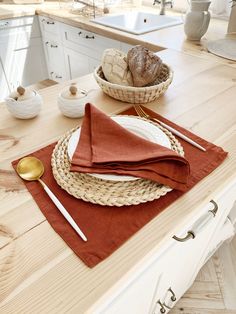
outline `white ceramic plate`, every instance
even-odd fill
[[[116,116],[111,118],[122,126],[138,136],[155,143],[159,144],[168,148],[171,148],[171,144],[169,139],[167,135],[155,125],[144,120],[135,117],[123,116]],[[130,181],[139,179],[139,178],[132,176],[117,175],[109,174],[94,174],[89,175],[105,180],[120,181]],[[80,136],[80,127],[72,135],[69,141],[68,146],[68,155],[70,160],[72,160],[73,155],[77,146]]]

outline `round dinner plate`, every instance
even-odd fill
[[[171,149],[171,143],[168,136],[157,126],[152,123],[150,123],[146,120],[137,117],[127,116],[115,116],[110,118],[114,119],[113,120],[131,132],[140,137]],[[88,175],[104,180],[119,181],[133,181],[139,179],[141,179],[133,176],[118,175],[108,174],[100,174],[92,173]],[[68,154],[69,160],[72,160],[73,155],[77,146],[80,136],[81,127],[72,134],[69,140],[68,145]]]

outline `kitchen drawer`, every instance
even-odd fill
[[[51,33],[58,36],[60,35],[60,23],[57,21],[48,17],[43,16],[39,16],[39,22],[42,33],[43,34],[45,32]]]
[[[33,24],[36,19],[37,21],[37,16],[29,16],[27,17],[23,17],[15,18],[0,20],[0,30],[9,28],[22,26],[27,25],[31,25]]]
[[[13,41],[17,43],[22,43],[22,45],[28,44],[30,40],[30,38],[36,38],[41,37],[41,34],[39,28],[37,16],[33,17],[25,18],[22,18],[5,20],[1,20],[0,23],[1,27],[0,28],[0,43],[4,43],[8,45],[9,41]]]
[[[102,54],[105,49],[109,48],[113,48],[120,49],[120,42],[118,41],[101,36],[82,29],[73,27],[68,25],[62,24],[61,26],[62,38],[64,46],[80,52],[97,59],[101,59]]]

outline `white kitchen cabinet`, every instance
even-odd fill
[[[120,42],[112,39],[110,39],[82,29],[73,27],[65,24],[61,24],[61,31],[62,41],[64,48],[66,68],[67,73],[70,73],[70,78],[72,79],[76,77],[88,74],[94,71],[94,70],[101,62],[102,55],[104,50],[108,48],[115,48],[120,49]]]
[[[0,60],[0,99],[3,99],[9,95],[10,91],[10,90],[6,77],[5,72],[3,68],[1,58]]]
[[[48,70],[49,78],[58,82],[63,81],[70,78],[66,75],[64,60],[64,52],[60,42],[56,41],[46,34],[45,34],[43,38],[43,42],[45,54]]]
[[[35,38],[31,38],[30,45],[25,46],[21,45],[21,48],[14,48],[14,43],[10,41],[8,43],[8,49],[6,49],[0,45],[0,55],[3,61],[3,64],[7,80],[11,91],[15,90],[19,85],[27,86],[37,82],[38,81],[45,79],[46,74],[45,61],[43,57],[44,55],[42,47],[41,39]]]
[[[94,33],[59,22],[47,17],[39,16],[39,20],[44,44],[44,48],[48,71],[48,77],[57,81],[61,81],[71,79],[91,73],[101,62],[103,51],[108,48],[115,48],[120,50],[121,44],[119,41],[104,37]]]
[[[94,68],[99,65],[99,61],[88,56],[68,48],[64,47],[64,52],[66,67],[67,72],[67,76],[71,79],[84,75],[85,75],[93,71]]]
[[[64,52],[60,36],[60,29],[59,25],[60,23],[49,18],[39,16],[39,21],[42,34],[44,51],[47,65],[48,75],[49,78],[58,82],[64,81],[70,78],[67,74],[66,67],[65,69]]]
[[[42,34],[43,33],[45,32],[53,34],[55,36],[60,36],[60,29],[59,27],[60,23],[48,17],[40,16],[39,17],[39,23]]]
[[[82,29],[70,26],[65,24],[61,24],[61,30],[63,45],[64,46],[84,54],[94,59],[101,60],[102,55],[104,50],[108,48],[113,48],[120,49],[120,42],[116,40],[111,39]]]
[[[124,313],[147,314],[154,314],[167,313],[181,297],[193,282],[199,270],[205,263],[217,236],[227,220],[228,215],[234,218],[234,206],[236,198],[236,180],[215,196],[214,200],[207,203],[203,208],[199,208],[195,216],[191,218],[189,222],[185,223],[185,227],[175,233],[163,247],[153,251],[150,255],[138,263],[131,271],[114,286],[95,304],[85,313],[90,314],[119,314]]]
[[[16,89],[19,84],[25,86],[30,85],[46,78],[47,77],[47,73],[40,31],[38,25],[37,17],[26,17],[24,18],[18,18],[6,20],[2,20],[0,24],[0,57],[2,61],[2,65],[7,83],[8,89],[4,89],[0,96],[1,100],[9,94],[9,89],[11,91]],[[1,86],[3,83],[1,80]]]

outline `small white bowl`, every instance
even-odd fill
[[[12,97],[11,96],[5,100],[6,105],[9,112],[15,117],[21,119],[29,119],[33,118],[38,115],[41,109],[42,102],[42,98],[36,91],[32,91],[34,92],[34,96],[31,98],[24,100],[18,101]]]

